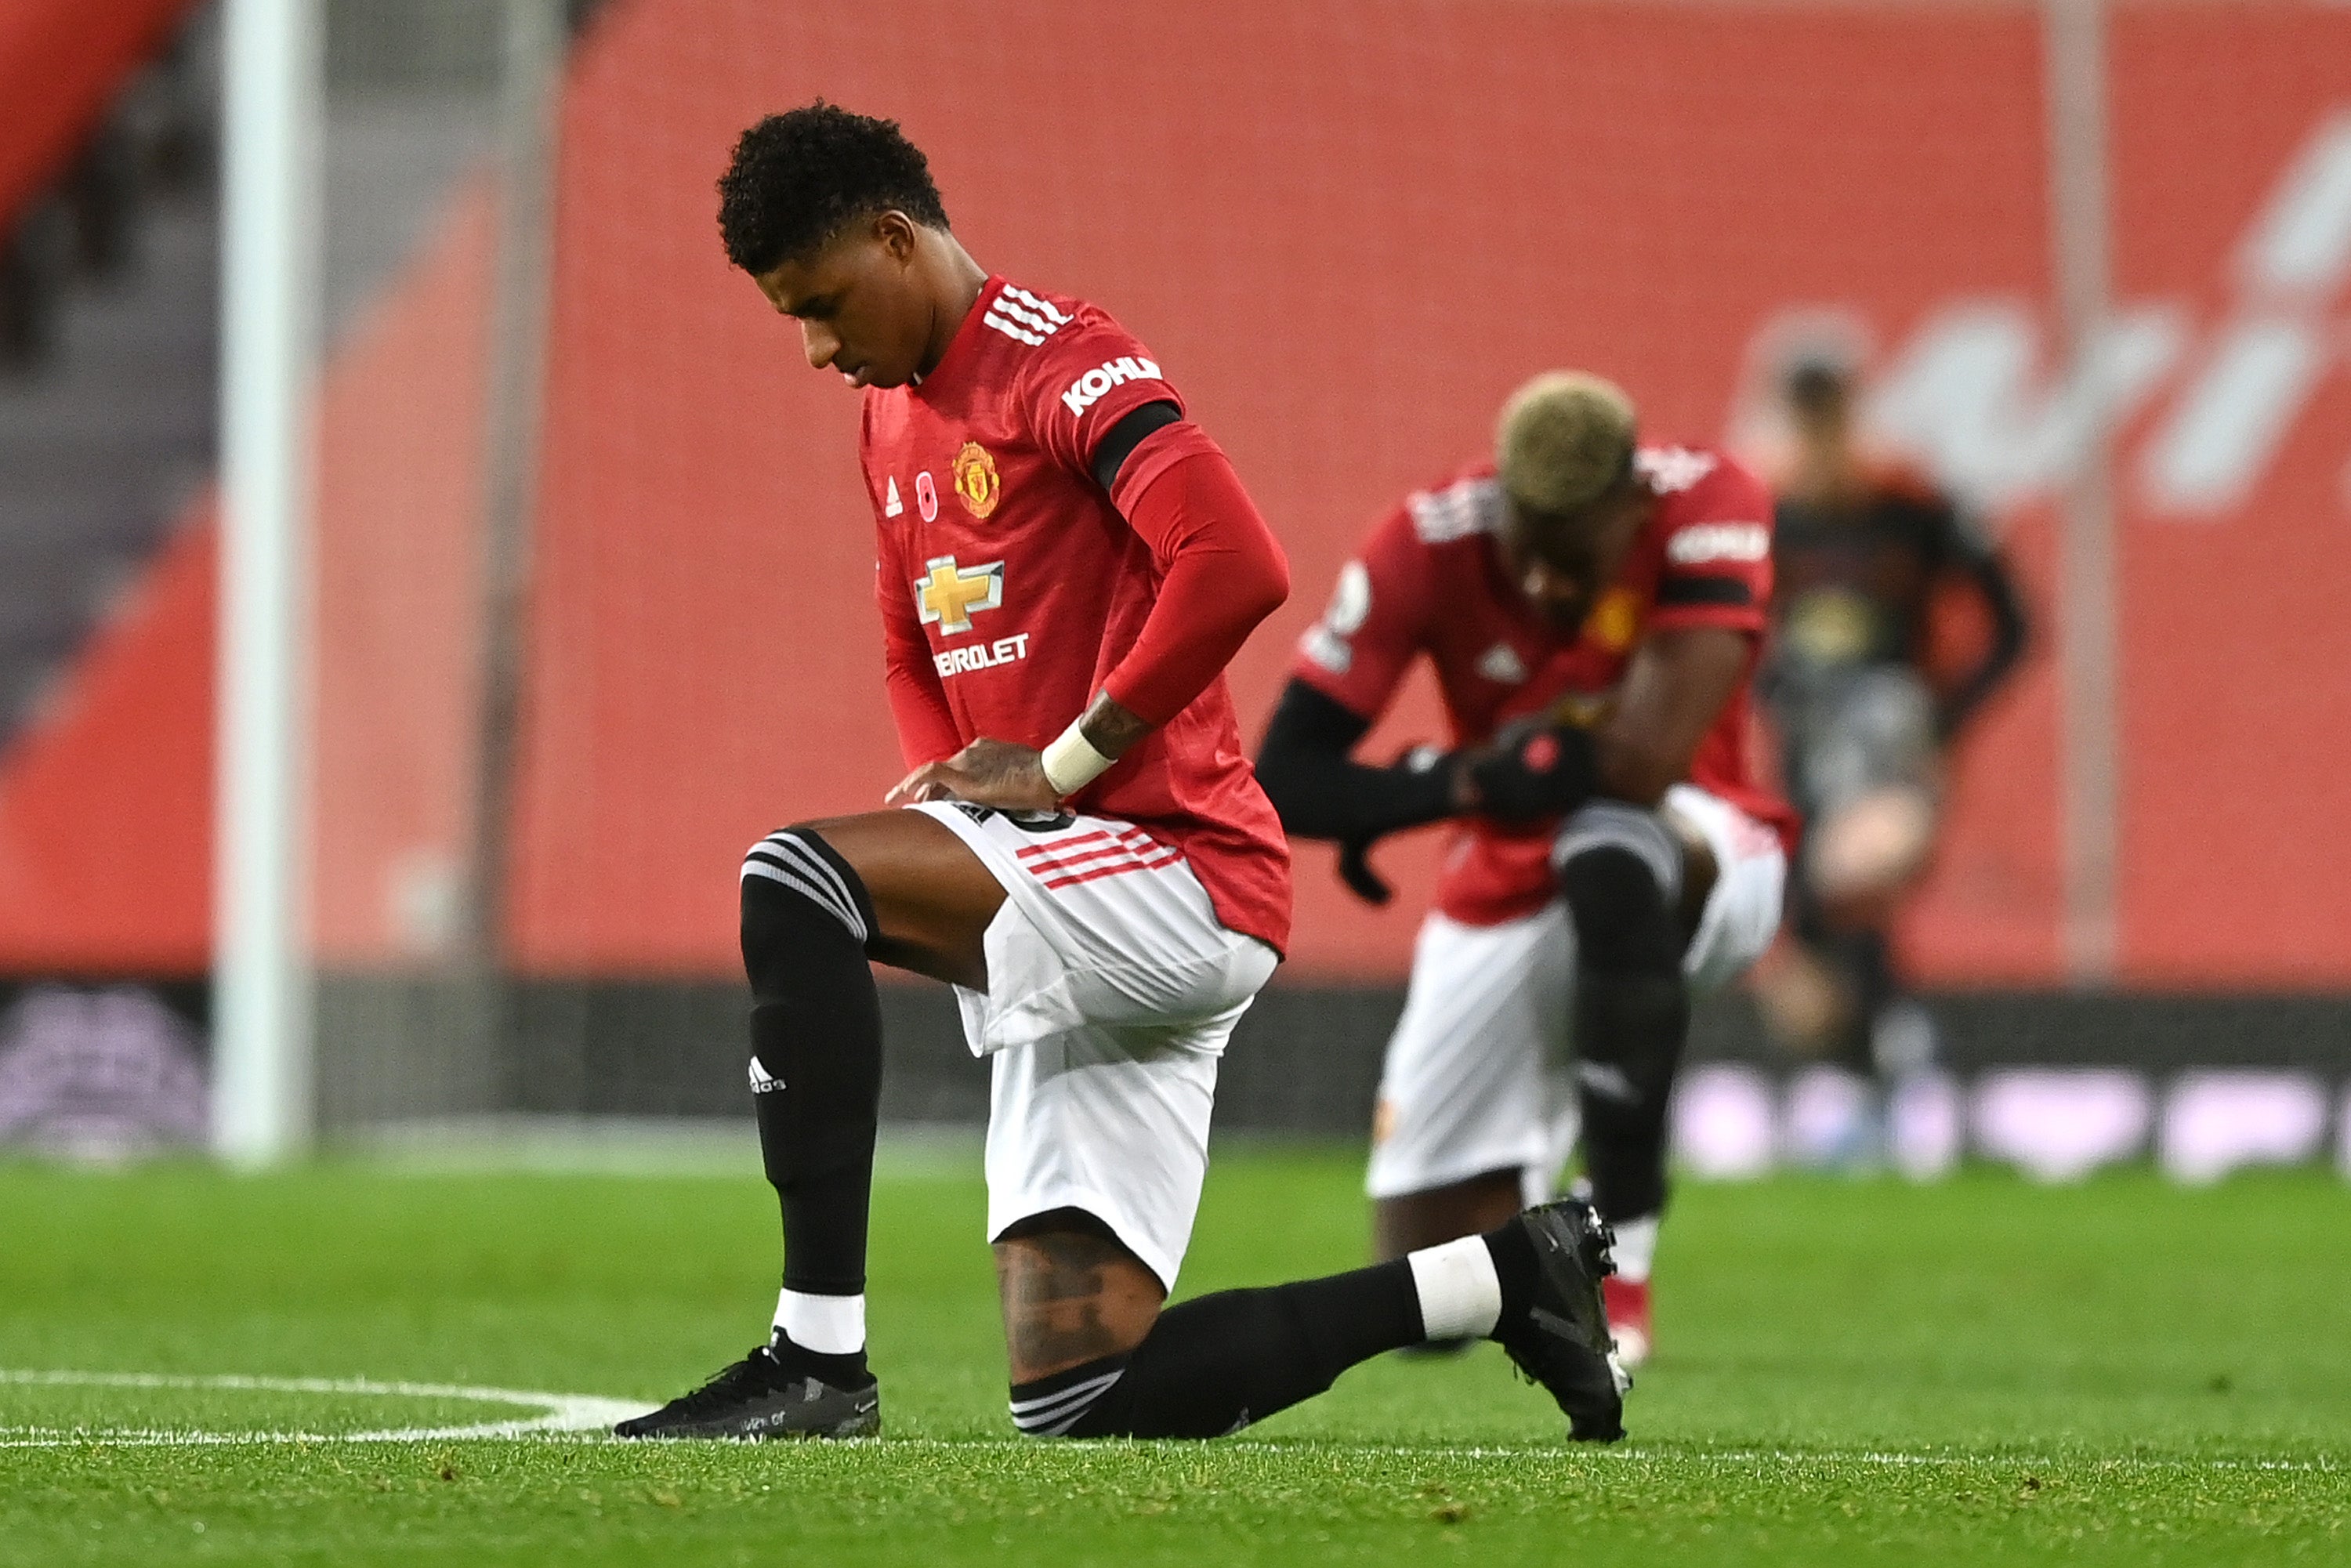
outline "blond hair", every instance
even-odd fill
[[[1503,408],[1497,430],[1497,462],[1503,488],[1521,508],[1545,516],[1568,517],[1607,493],[1629,470],[1635,436],[1635,410],[1629,397],[1613,382],[1587,372],[1554,371],[1537,375],[1514,392]]]

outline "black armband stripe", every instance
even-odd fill
[[[1177,405],[1165,400],[1155,400],[1128,412],[1097,443],[1092,461],[1092,473],[1105,493],[1112,491],[1122,466],[1136,447],[1155,431],[1182,420],[1184,416]]]
[[[1755,601],[1750,586],[1743,580],[1728,576],[1668,576],[1660,582],[1655,601],[1659,607],[1713,606],[1751,607]]]

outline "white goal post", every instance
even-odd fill
[[[304,1151],[312,1132],[312,990],[305,906],[309,817],[306,737],[310,676],[309,601],[321,220],[322,46],[319,0],[226,0],[224,36],[222,455],[215,779],[213,1134],[216,1153],[240,1166],[272,1164]]]

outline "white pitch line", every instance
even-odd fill
[[[183,1389],[450,1400],[538,1408],[538,1416],[460,1426],[390,1428],[341,1433],[285,1432],[236,1433],[109,1429],[72,1432],[16,1427],[0,1428],[0,1448],[220,1446],[256,1443],[373,1443],[592,1433],[644,1410],[643,1403],[598,1396],[468,1385],[350,1379],[0,1369],[0,1385]]]
[[[2079,1468],[2346,1474],[2347,1466],[2341,1460],[2243,1459],[2087,1454],[2070,1457],[1999,1453],[1953,1454],[1889,1450],[1644,1448],[1636,1445],[1594,1446],[1567,1444],[1515,1446],[1376,1444],[1307,1437],[1288,1441],[1231,1437],[1213,1440],[1206,1446],[1217,1450],[1297,1456],[1324,1448],[1350,1455],[1481,1460],[1576,1458],[1626,1465],[1690,1461],[1760,1467],[1825,1463],[1907,1468],[2000,1466],[2031,1469]],[[1015,1437],[970,1439],[877,1438],[887,1447],[965,1451],[996,1448],[1034,1452],[1041,1447],[1035,1439]]]
[[[392,1442],[527,1437],[590,1440],[646,1407],[643,1401],[479,1386],[373,1380],[0,1369],[0,1385],[162,1388],[445,1399],[540,1407],[541,1416],[456,1427],[395,1428],[353,1432],[261,1431],[235,1433],[115,1428],[79,1432],[0,1426],[0,1449],[82,1447],[214,1447]],[[2149,1456],[1960,1454],[1888,1450],[1786,1449],[1646,1449],[1637,1447],[1448,1446],[1228,1438],[1212,1445],[1219,1451],[1295,1455],[1325,1447],[1357,1455],[1480,1460],[1575,1458],[1625,1464],[1688,1461],[1744,1466],[1842,1464],[1899,1468],[1957,1468],[1992,1465],[2033,1469],[2097,1468],[2140,1470],[2232,1471],[2343,1475],[2347,1468],[2340,1459],[2199,1458]],[[917,1438],[874,1439],[888,1448],[930,1451],[1037,1451],[1057,1446],[1020,1437],[956,1439]]]

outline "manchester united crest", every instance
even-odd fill
[[[951,471],[954,490],[967,509],[976,519],[986,520],[997,507],[1001,495],[1001,479],[991,455],[977,442],[967,442],[954,459]]]

